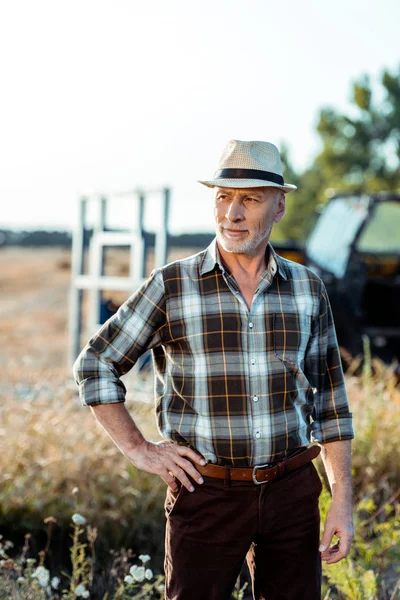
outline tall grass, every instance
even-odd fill
[[[93,598],[103,598],[107,592],[110,600],[123,582],[125,597],[135,597],[124,579],[136,556],[143,552],[151,556],[154,572],[161,573],[164,548],[163,504],[166,486],[161,479],[137,470],[123,457],[94,419],[89,409],[80,407],[73,381],[54,376],[37,383],[35,396],[21,401],[10,392],[0,405],[0,439],[6,451],[0,452],[0,533],[16,545],[7,549],[7,556],[16,561],[25,545],[24,556],[35,560],[32,571],[40,565],[40,551],[46,547],[49,523],[43,523],[46,516],[57,520],[53,528],[51,542],[42,561],[51,574],[63,578],[62,571],[72,574],[75,560],[70,551],[80,543],[87,544],[80,552],[81,563],[95,550],[91,565],[92,571],[85,574],[85,589],[90,590]],[[346,378],[356,435],[353,445],[354,510],[356,529],[356,537],[349,557],[336,565],[324,566],[324,598],[364,600],[371,599],[393,600],[400,597],[400,459],[400,393],[395,371],[375,360],[365,366],[362,376],[353,376],[351,368]],[[128,398],[128,406],[146,436],[158,440],[153,404],[133,400],[135,389]],[[91,543],[86,528],[73,543],[71,537],[71,515],[78,510],[84,515],[93,530],[98,531]],[[331,500],[326,482],[320,501],[322,525]],[[136,380],[142,394],[151,395],[152,382],[150,376]],[[9,569],[16,589],[22,589],[22,581],[15,583],[17,573]],[[10,598],[37,598],[25,591],[26,596],[10,595]],[[317,459],[320,476],[325,479],[322,462]],[[79,488],[78,495],[72,493],[73,488]],[[28,548],[25,535],[30,535]]]
[[[393,600],[400,597],[400,451],[398,441],[400,437],[400,394],[397,365],[387,367],[379,360],[370,358],[368,343],[364,347],[365,358],[360,377],[352,376],[352,372],[359,372],[361,360],[354,360],[347,374],[347,388],[354,419],[355,436],[352,461],[354,500],[355,538],[349,556],[337,564],[323,566],[325,599],[332,598],[355,600]],[[326,482],[320,498],[321,532],[330,501],[330,494]],[[321,476],[325,477],[320,459],[318,465]]]
[[[82,554],[82,547],[78,548],[77,539],[70,539],[70,516],[79,509],[90,524],[90,531],[99,530],[102,535],[96,536],[95,597],[100,598],[117,580],[113,573],[120,575],[133,557],[144,553],[152,555],[154,568],[160,571],[162,567],[164,526],[162,515],[166,484],[159,478],[139,471],[126,460],[108,438],[88,408],[81,408],[75,384],[64,377],[52,377],[43,378],[43,394],[40,393],[40,384],[36,383],[34,392],[22,401],[9,394],[0,405],[0,437],[8,453],[0,453],[0,532],[5,540],[13,540],[15,548],[7,547],[8,556],[17,558],[18,548],[25,547],[25,558],[36,558],[47,544],[49,523],[44,523],[45,516],[58,521],[52,532],[52,542],[46,550],[46,566],[53,575],[62,576],[61,571],[68,570]],[[137,376],[128,398],[127,403],[143,433],[151,439],[158,439],[153,405],[142,400],[152,396],[152,382],[150,377]],[[25,598],[26,588],[21,583],[17,585],[18,598]],[[88,548],[94,548],[93,536]],[[26,533],[29,537],[28,547],[26,541]],[[44,592],[39,587],[35,593]]]

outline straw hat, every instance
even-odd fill
[[[252,141],[230,140],[225,147],[221,156],[218,169],[214,174],[214,179],[210,181],[198,181],[211,188],[216,186],[236,188],[265,187],[276,187],[288,192],[297,189],[295,185],[284,183],[280,156],[278,148],[272,143],[260,141]]]

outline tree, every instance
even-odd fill
[[[277,235],[296,240],[303,239],[311,228],[313,223],[312,215],[318,203],[323,203],[333,192],[348,191],[389,191],[400,190],[400,66],[395,74],[385,70],[376,86],[372,86],[369,77],[365,75],[352,85],[352,114],[343,115],[331,107],[325,107],[320,112],[317,131],[322,143],[322,150],[308,169],[297,177],[288,163],[287,150],[285,149],[284,162],[298,190],[288,204],[287,214],[278,227]]]

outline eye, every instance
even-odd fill
[[[246,197],[246,201],[254,202],[258,202],[258,199],[253,197]]]

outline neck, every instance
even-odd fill
[[[268,240],[266,240],[262,247],[258,248],[253,255],[241,253],[227,252],[217,243],[218,249],[222,262],[234,276],[246,275],[249,278],[254,279],[258,279],[265,270],[267,266],[266,247],[267,249]]]

